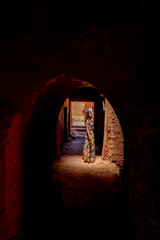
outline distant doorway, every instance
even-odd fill
[[[84,127],[85,125],[84,121],[85,119],[85,113],[89,110],[87,109],[92,108],[94,113],[94,102],[92,101],[80,102],[82,101],[71,101],[71,110],[70,108],[71,112],[70,117],[71,117],[70,122],[71,127]]]

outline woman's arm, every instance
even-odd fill
[[[91,140],[91,137],[89,131],[89,123],[87,119],[86,124],[86,128],[89,141]]]

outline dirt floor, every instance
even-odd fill
[[[56,228],[59,234],[60,232],[71,239],[74,239],[78,237],[85,239],[95,237],[107,239],[117,239],[117,237],[123,237],[123,239],[131,239],[126,237],[125,214],[122,208],[122,201],[120,191],[120,181],[119,168],[113,163],[101,159],[100,151],[101,147],[97,146],[96,162],[92,163],[84,163],[82,159],[81,153],[83,145],[83,136],[69,139],[64,145],[62,152],[63,154],[60,160],[54,161],[53,170],[53,178],[56,200],[55,199],[56,207],[55,211],[56,221]],[[57,229],[62,228],[62,232]]]

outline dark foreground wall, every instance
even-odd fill
[[[51,192],[51,160],[54,155],[53,148],[55,140],[51,133],[55,132],[56,120],[65,99],[72,93],[81,87],[92,85],[99,89],[109,101],[118,116],[124,135],[125,144],[124,155],[123,191],[126,197],[125,199],[136,234],[136,239],[160,239],[160,214],[159,165],[159,147],[160,141],[159,128],[160,120],[159,109],[160,109],[158,80],[159,76],[157,57],[159,48],[158,35],[153,8],[148,7],[144,4],[125,19],[122,24],[115,27],[92,28],[73,37],[68,36],[64,41],[55,41],[55,32],[49,31],[42,34],[38,31],[13,41],[2,41],[0,47],[0,79],[1,83],[0,90],[1,122],[0,143],[0,220],[1,226],[0,239],[20,238],[26,230],[24,223],[28,223],[29,216],[33,228],[35,216],[51,214],[51,208],[54,198]],[[42,193],[40,200],[41,211],[39,213],[39,207],[35,208],[39,194]],[[28,215],[27,210],[35,210],[32,217]],[[40,218],[38,223],[42,224]],[[46,229],[50,226],[46,224]]]

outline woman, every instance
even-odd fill
[[[95,160],[95,145],[94,132],[94,128],[93,119],[92,121],[93,114],[91,110],[90,110],[86,112],[85,119],[86,131],[84,143],[83,149],[82,158],[84,161],[84,162],[93,163]]]

